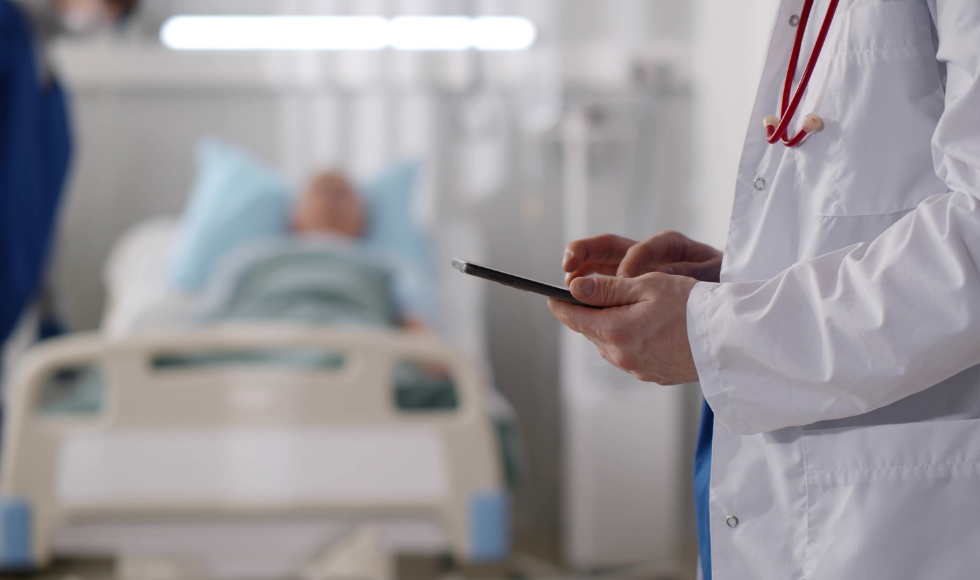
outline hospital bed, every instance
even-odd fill
[[[131,554],[200,558],[212,577],[269,577],[291,572],[361,522],[376,522],[389,548],[396,551],[450,551],[466,561],[496,560],[508,555],[508,500],[492,422],[484,409],[481,378],[472,365],[436,339],[396,332],[341,331],[261,325],[216,327],[197,331],[148,334],[117,341],[97,335],[80,335],[48,343],[31,352],[18,367],[8,405],[0,493],[0,561],[6,569],[36,568],[59,556]],[[393,376],[401,361],[414,361],[446,368],[457,390],[455,408],[400,411]],[[102,406],[87,413],[45,413],[41,404],[44,392],[60,374],[101,372],[106,390]],[[249,362],[238,355],[271,350],[330,353],[337,363],[317,368],[280,368],[281,360],[271,364]],[[172,361],[194,360],[207,352],[209,362],[183,365]]]
[[[215,326],[76,335],[40,344],[21,359],[8,386],[0,477],[0,569],[38,569],[57,557],[109,557],[180,562],[208,579],[293,577],[314,558],[368,524],[385,553],[447,553],[468,562],[496,561],[509,556],[510,510],[499,425],[490,416],[501,407],[484,366],[435,335],[390,330],[342,329],[278,323],[226,323]],[[153,258],[167,242],[166,227],[150,227],[150,234],[120,241],[129,250],[115,253],[110,262],[133,271],[125,256],[138,256],[145,274],[153,276]],[[132,301],[110,281],[108,322]],[[58,393],[81,385],[90,394],[65,405]]]

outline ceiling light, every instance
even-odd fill
[[[524,50],[533,45],[537,30],[529,20],[519,17],[485,17],[475,18],[451,16],[427,17],[399,17],[391,20],[370,16],[174,16],[166,21],[160,30],[160,39],[165,46],[174,50],[377,50],[389,47],[399,50]]]

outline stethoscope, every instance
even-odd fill
[[[813,112],[804,117],[801,130],[791,139],[785,139],[788,127],[796,112],[809,83],[835,15],[839,0],[831,0],[812,52],[799,84],[789,100],[801,50],[803,38],[814,0],[806,0],[800,18],[793,48],[781,96],[780,116],[769,115],[763,120],[767,133],[767,140],[771,145],[781,140],[786,147],[796,147],[810,134],[823,130],[823,120]]]

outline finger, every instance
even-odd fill
[[[641,297],[643,282],[635,279],[611,277],[594,278],[593,276],[575,279],[570,286],[571,294],[578,300],[586,304],[606,308],[633,304],[639,301]]]
[[[583,265],[576,271],[566,274],[565,281],[567,286],[576,278],[588,276],[595,274],[599,274],[605,276],[616,276],[618,269],[618,264],[608,264],[596,262],[590,262]]]
[[[688,239],[677,232],[667,231],[658,234],[630,248],[621,260],[617,274],[622,277],[633,278],[650,272],[657,271],[657,267],[668,265],[683,259]]]
[[[550,297],[547,302],[552,313],[559,321],[570,329],[587,337],[595,337],[600,335],[598,330],[602,324],[602,311],[561,301]]]
[[[558,321],[570,329],[575,332],[582,333],[576,324],[577,320],[570,314],[570,304],[553,298],[549,298],[548,303],[549,309]]]
[[[618,264],[628,251],[636,242],[627,238],[610,234],[606,234],[590,238],[575,241],[569,244],[566,249],[563,262],[563,271],[568,272],[574,272],[588,262],[611,263]]]

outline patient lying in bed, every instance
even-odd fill
[[[379,219],[373,204],[378,198],[361,197],[342,174],[327,171],[316,176],[298,196],[285,195],[275,231],[232,244],[207,267],[206,280],[197,288],[181,288],[168,268],[191,220],[158,219],[142,223],[124,236],[108,260],[105,277],[109,298],[102,332],[114,339],[124,339],[135,331],[169,328],[193,332],[196,326],[239,321],[293,322],[312,325],[394,327],[439,329],[435,287],[420,261],[396,251],[412,244],[393,244],[373,236],[380,230],[390,233],[391,220]],[[303,349],[281,350],[272,342],[268,352],[251,350],[226,352],[214,351],[178,353],[154,360],[154,368],[187,368],[230,365],[309,370],[338,368],[337,353]],[[399,362],[393,370],[392,383],[396,407],[402,412],[451,411],[459,405],[453,379],[440,367],[409,360]],[[90,371],[59,377],[43,395],[42,413],[61,414],[94,413],[105,407],[104,376]],[[498,430],[509,480],[516,476],[520,459],[512,411],[495,390],[489,388],[484,403]],[[216,226],[203,228],[208,234],[217,234],[222,225],[253,222],[237,219],[224,200],[209,207],[222,215]],[[385,196],[386,208],[401,216],[407,203]],[[241,181],[232,180],[231,194],[239,194]],[[195,249],[190,256],[208,254]],[[194,209],[193,195],[187,207]]]
[[[169,287],[163,295],[144,302],[131,317],[121,325],[112,319],[109,334],[119,336],[135,330],[234,321],[273,321],[338,326],[402,327],[415,330],[434,329],[439,325],[434,286],[417,265],[363,240],[369,217],[366,205],[347,179],[338,172],[324,172],[314,177],[297,198],[292,213],[291,232],[241,243],[218,262],[201,291],[188,292]]]
[[[411,267],[394,258],[376,251],[372,252],[349,244],[364,236],[368,217],[364,202],[344,175],[338,172],[328,171],[315,176],[298,199],[292,220],[293,230],[300,244],[312,250],[320,249],[330,256],[323,265],[333,271],[322,279],[312,273],[305,274],[332,287],[336,281],[331,274],[339,274],[350,282],[357,281],[351,288],[358,286],[367,291],[358,298],[374,294],[379,288],[390,286],[398,323],[411,329],[424,329],[430,326],[423,312],[432,310],[430,296],[419,296],[420,273],[411,271]],[[352,296],[346,296],[333,310],[347,306],[367,321],[385,317],[381,302],[376,302],[371,309],[374,315],[368,315],[361,300],[351,300]],[[389,271],[390,277],[378,269]]]
[[[369,210],[348,180],[341,173],[325,172],[314,177],[293,204],[290,232],[241,243],[220,260],[200,292],[181,291],[160,277],[145,284],[163,290],[140,301],[133,315],[110,318],[109,335],[117,338],[139,330],[186,328],[224,322],[282,322],[332,326],[403,327],[415,330],[433,329],[434,300],[431,285],[415,266],[363,241]],[[125,255],[112,256],[106,281],[112,286],[113,269],[130,278],[148,274],[168,251],[145,251],[156,247],[171,248],[180,234],[172,222],[149,223],[130,237],[146,239],[144,244],[133,238],[122,242],[138,260],[127,260]],[[406,409],[455,406],[455,392],[444,374],[428,372],[424,366],[397,368],[406,389],[396,389]],[[336,354],[313,352],[207,354],[176,357],[166,365],[187,367],[225,363],[281,363],[304,368],[333,368]],[[43,407],[46,412],[80,412],[97,407],[102,391],[99,376],[83,374],[49,390]],[[146,265],[142,274],[131,266]],[[147,292],[129,290],[129,295]]]

